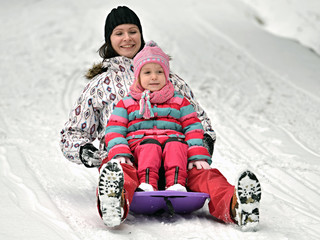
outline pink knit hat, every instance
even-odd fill
[[[160,64],[164,71],[164,72],[167,82],[169,81],[169,74],[170,70],[169,61],[170,60],[169,56],[162,51],[157,45],[154,41],[149,41],[141,51],[135,56],[133,60],[134,64],[134,75],[135,79],[133,85],[140,89],[142,91],[143,91],[142,87],[138,83],[139,76],[141,69],[145,64],[150,63],[156,63]]]

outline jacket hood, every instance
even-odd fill
[[[133,60],[123,56],[118,56],[116,57],[115,57],[108,59],[105,60],[100,63],[94,63],[92,67],[86,72],[85,77],[90,80],[96,76],[111,69],[116,70],[114,71],[119,71],[119,69],[124,68],[132,69],[133,72],[133,65],[132,67]]]
[[[95,62],[92,67],[86,72],[85,77],[90,80],[96,76],[102,73],[104,68],[103,65],[102,61],[101,63],[96,64]]]

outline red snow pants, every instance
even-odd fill
[[[137,145],[131,149],[134,154],[135,159],[137,163],[139,183],[150,183],[156,191],[158,189],[159,171],[162,163],[164,167],[166,183],[166,187],[169,187],[175,184],[180,184],[184,187],[186,185],[187,171],[187,156],[188,144],[184,141],[177,138],[158,138],[155,136],[151,138],[149,137],[144,139]]]
[[[210,214],[214,217],[226,223],[234,223],[231,217],[230,212],[230,205],[232,197],[234,193],[234,186],[230,185],[225,177],[221,174],[219,170],[215,169],[208,169],[210,170],[192,168],[194,169],[188,171],[188,176],[187,187],[192,191],[197,192],[201,192],[209,194],[210,200],[208,205]],[[124,176],[124,193],[125,199],[124,214],[125,219],[129,212],[129,207],[134,195],[135,191],[139,185],[138,172],[135,167],[123,163],[121,165],[123,170]],[[98,209],[100,214],[99,198],[98,200]]]
[[[230,213],[230,205],[232,197],[234,193],[234,186],[230,185],[225,177],[216,169],[209,169],[209,170],[193,168],[187,172],[187,188],[194,192],[202,192],[210,195],[209,208],[210,214],[216,218],[226,223],[233,223]],[[139,168],[134,167],[124,163],[121,164],[124,176],[124,194],[125,198],[124,217],[128,215],[129,211],[129,207],[136,189],[140,185],[141,180],[145,179],[144,172],[146,171],[141,170],[140,175],[140,182],[139,179]],[[157,166],[161,165],[161,160],[159,164],[159,157],[174,156],[167,153],[172,150],[173,154],[177,154],[178,150],[174,147],[178,146],[174,144],[170,145],[168,141],[163,149],[157,144],[138,144],[134,149],[134,153],[138,155],[143,154],[147,155],[151,154],[151,148],[155,149],[155,154],[156,163],[150,164],[153,166]],[[176,165],[172,165],[171,161],[163,166],[168,170],[168,176],[173,174],[173,178],[169,177],[169,181],[168,185],[175,181],[174,178],[174,171],[169,169],[174,169]],[[148,158],[150,162],[145,163],[139,162],[144,167],[141,169],[146,169],[154,158]],[[182,171],[178,173],[183,179],[178,180],[179,183],[184,183],[180,181],[186,181]],[[154,182],[153,178],[157,179],[157,177],[152,173],[156,177],[151,177],[149,173],[149,183],[156,187],[150,181]],[[99,198],[98,200],[98,209],[100,214]],[[186,162],[183,169],[186,169],[187,164]],[[153,173],[156,168],[149,171]],[[161,144],[163,147],[163,141],[159,141]],[[151,145],[148,148],[147,145]]]
[[[235,187],[229,184],[226,178],[222,175],[220,171],[216,169],[210,169],[208,170],[194,168],[188,171],[188,179],[187,186],[191,191],[196,192],[200,192],[209,194],[210,198],[209,205],[208,203],[210,214],[216,218],[221,220],[226,223],[234,223],[231,217],[230,212],[230,205],[234,192]]]

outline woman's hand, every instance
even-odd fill
[[[88,143],[83,146],[80,147],[80,155],[79,157],[81,161],[85,166],[89,168],[98,167],[100,166],[103,158],[107,156],[106,152],[98,150],[93,144],[89,143]]]
[[[118,156],[113,159],[115,159],[119,161],[121,163],[125,163],[131,165],[129,166],[133,166],[133,164],[129,157],[123,156]]]
[[[197,161],[193,161],[189,163],[188,164],[188,170],[190,170],[194,167],[196,167],[198,169],[211,169],[210,165],[206,162],[208,161],[203,160],[199,160]]]

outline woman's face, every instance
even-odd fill
[[[166,78],[163,69],[160,64],[154,63],[147,63],[141,68],[139,76],[140,83],[143,88],[152,92],[157,91],[161,89],[165,86],[166,82]]]
[[[113,31],[110,37],[112,47],[120,56],[124,56],[129,58],[133,58],[139,50],[141,46],[141,34],[138,27],[136,25],[132,24],[121,24],[116,27]]]

